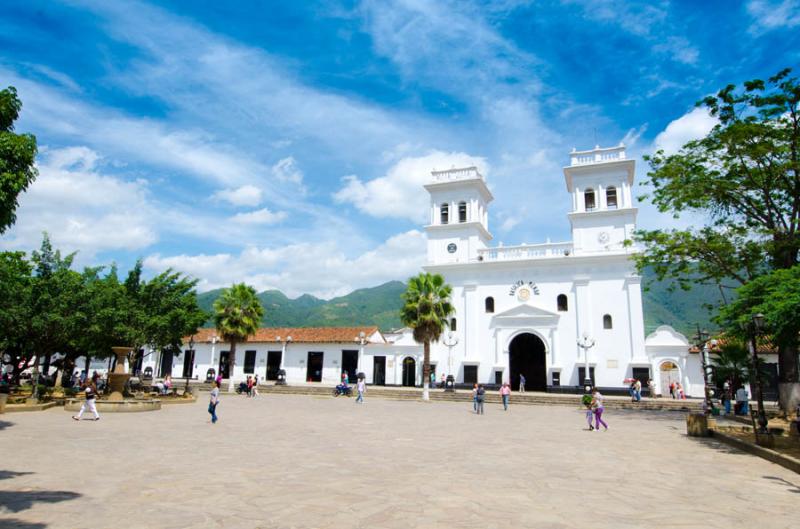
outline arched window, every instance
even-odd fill
[[[606,194],[606,202],[609,209],[617,209],[617,193],[616,188],[612,186],[607,189]]]
[[[467,206],[466,202],[460,202],[458,207],[459,221],[461,223],[463,223],[467,221]]]
[[[455,331],[457,330],[457,323],[456,318],[451,318],[450,323],[450,330]]]
[[[595,193],[592,188],[588,188],[584,193],[585,205],[585,211],[593,211],[596,207],[595,197]]]
[[[560,311],[567,311],[568,309],[568,300],[566,295],[562,294],[560,294],[557,298],[557,310]]]
[[[440,208],[441,220],[441,224],[448,224],[449,218],[449,204],[445,203],[443,204],[442,204]]]
[[[603,328],[606,329],[611,329],[613,328],[611,315],[607,314],[603,316]]]
[[[492,297],[487,297],[485,300],[485,312],[488,313],[494,313],[495,309],[494,306],[494,298]]]

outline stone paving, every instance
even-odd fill
[[[271,395],[249,400],[241,396],[225,395],[219,409],[220,423],[209,424],[205,401],[141,414],[105,414],[100,421],[73,422],[63,409],[0,416],[0,527],[47,528],[362,528],[605,528],[752,527],[773,528],[796,527],[800,492],[800,475],[710,440],[686,438],[683,415],[675,412],[607,411],[610,431],[588,432],[582,411],[567,407],[517,406],[504,413],[500,405],[489,405],[484,416],[473,415],[469,404],[408,402],[372,399],[361,406],[346,398]]]

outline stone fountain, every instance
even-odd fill
[[[128,354],[133,350],[132,347],[112,347],[112,350],[116,356],[116,363],[113,372],[109,374],[109,386],[112,392],[107,400],[114,401],[122,401],[124,398],[125,386],[132,375],[126,372],[125,364]]]

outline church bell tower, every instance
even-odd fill
[[[488,204],[494,199],[477,167],[471,167],[432,172],[432,182],[424,186],[430,195],[430,223],[425,227],[428,241],[428,264],[468,263],[478,260],[478,250],[486,247],[493,237],[488,230]]]

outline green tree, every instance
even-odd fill
[[[214,313],[213,318],[217,331],[224,341],[230,343],[230,350],[228,358],[229,387],[227,391],[232,391],[236,349],[237,343],[246,341],[248,337],[255,334],[259,327],[264,311],[254,288],[243,283],[238,283],[223,291],[219,298],[213,304]]]
[[[32,293],[32,265],[25,257],[24,252],[1,252],[0,257],[0,330],[0,361],[10,368],[11,375],[14,383],[18,383],[21,370],[20,365],[27,365],[33,355],[33,349],[30,340],[30,323],[32,311],[31,297]]]
[[[445,282],[442,276],[438,274],[421,273],[417,276],[410,278],[406,291],[402,294],[403,304],[401,311],[401,320],[404,325],[412,329],[414,340],[418,343],[422,343],[424,352],[423,365],[423,400],[429,400],[430,364],[430,344],[439,340],[445,328],[449,326],[449,318],[454,312],[454,308],[450,302],[452,287]]]
[[[714,382],[717,387],[722,387],[725,381],[730,381],[732,390],[734,391],[750,378],[751,366],[751,361],[749,351],[741,342],[735,341],[727,341],[711,356],[711,362],[714,367]]]
[[[0,91],[0,235],[15,222],[19,194],[26,190],[36,177],[37,173],[34,163],[37,152],[37,145],[36,138],[30,134],[15,134],[14,129],[14,123],[17,119],[22,105],[13,86]]]
[[[790,268],[797,263],[800,246],[800,131],[800,85],[787,68],[767,80],[746,81],[740,91],[733,84],[698,102],[720,121],[705,138],[689,142],[676,154],[667,154],[661,151],[645,158],[651,166],[645,184],[653,188],[649,199],[663,212],[672,212],[676,217],[685,211],[707,215],[708,223],[700,228],[637,231],[635,239],[644,244],[644,251],[636,257],[640,271],[649,266],[655,271],[658,279],[671,278],[688,290],[694,281],[708,282],[728,287],[738,287],[771,270]],[[787,406],[786,395],[798,393],[798,363],[796,343],[778,338],[779,364],[782,405]]]

